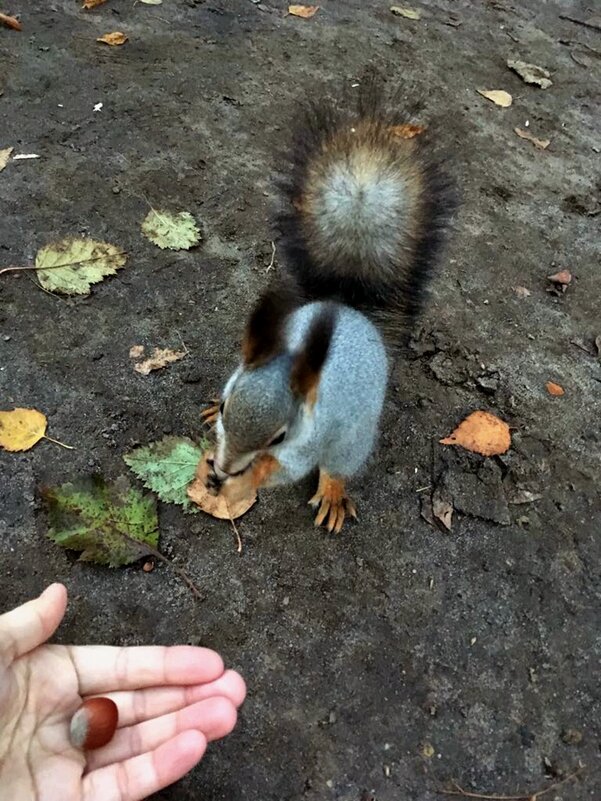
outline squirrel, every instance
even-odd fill
[[[347,517],[356,517],[356,508],[347,493],[346,482],[364,466],[374,447],[388,382],[391,346],[397,346],[418,313],[456,203],[454,187],[431,146],[429,132],[417,136],[400,111],[388,104],[376,75],[362,81],[355,108],[330,100],[307,103],[294,128],[294,140],[279,187],[280,210],[276,219],[286,269],[285,276],[269,287],[250,314],[243,339],[241,363],[226,383],[219,404],[206,410],[203,417],[216,425],[217,442],[214,458],[210,459],[207,486],[234,502],[261,487],[294,482],[319,469],[318,489],[308,503],[317,509],[315,524],[339,533]]]

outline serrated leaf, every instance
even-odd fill
[[[152,209],[143,222],[141,229],[143,234],[152,242],[162,249],[187,250],[199,243],[201,237],[199,229],[193,216],[187,211],[176,213]]]
[[[181,505],[186,513],[195,513],[199,510],[192,504],[187,495],[187,487],[194,478],[197,468],[208,445],[205,439],[198,445],[188,438],[184,437],[167,436],[161,440],[144,447],[138,448],[123,457],[127,465],[131,468],[135,475],[143,481],[145,487],[155,492],[162,501]]]
[[[11,452],[15,452],[28,450],[44,437],[47,426],[47,417],[36,409],[16,408],[10,411],[0,411],[0,446]]]
[[[45,246],[37,252],[35,263],[40,284],[47,290],[71,295],[80,294],[89,294],[91,285],[100,282],[106,277],[114,274],[125,265],[127,257],[121,249],[109,243],[82,238],[66,238]]]
[[[80,560],[113,567],[129,564],[155,551],[159,540],[156,500],[151,496],[131,487],[124,477],[109,485],[101,478],[97,477],[42,490],[48,508],[50,524],[47,536],[61,547],[81,551]]]

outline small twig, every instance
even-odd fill
[[[272,252],[271,259],[269,264],[266,269],[266,273],[270,271],[273,268],[275,260],[276,250],[275,242],[273,241],[271,242]]]
[[[489,794],[483,794],[464,790],[458,783],[453,780],[452,783],[456,789],[452,790],[438,789],[436,792],[440,794],[447,795],[478,799],[483,799],[486,801],[534,801],[553,790],[554,790],[573,779],[582,772],[583,767],[579,767],[569,775],[558,781],[544,788],[533,793],[525,793],[517,795]]]
[[[43,435],[43,438],[47,440],[64,448],[73,450],[76,447],[68,445],[47,435]]]
[[[564,14],[560,14],[559,18],[591,29],[599,31],[601,29],[596,24],[592,24],[587,21],[572,17]]]
[[[229,506],[226,501],[227,510],[228,510],[229,519],[236,537],[237,541],[237,553],[241,554],[242,550],[242,541],[240,536],[239,531],[235,523],[230,511]]]
[[[0,270],[0,275],[7,272],[24,271],[35,271],[39,270],[44,271],[48,270],[81,265],[107,258],[107,254],[101,256],[55,265],[51,265],[43,267],[38,267],[34,265],[22,266],[11,266],[1,269]],[[127,255],[127,251],[120,251],[113,254],[109,254],[108,257],[115,256]]]
[[[432,485],[428,485],[417,489],[415,492],[418,493],[424,492],[428,490],[432,489]]]
[[[190,352],[185,343],[181,334],[178,330],[175,330],[175,332],[178,336],[180,338],[181,344],[184,350],[186,355],[190,355]]]
[[[190,589],[196,598],[202,600],[203,596],[200,591],[192,581],[184,570],[178,567],[157,549],[145,542],[141,542],[123,532],[120,532],[121,536],[138,547],[145,550],[160,561],[168,565],[184,582]]]

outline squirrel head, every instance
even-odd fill
[[[334,327],[335,316],[333,304],[324,304],[309,326],[301,347],[293,353],[286,349],[285,332],[286,322],[294,306],[276,290],[270,290],[259,302],[248,322],[242,348],[243,363],[231,377],[224,390],[217,427],[217,448],[214,466],[217,477],[221,479],[241,473],[251,464],[257,454],[267,452],[284,443],[302,412],[312,408],[317,400],[320,374],[327,356]]]

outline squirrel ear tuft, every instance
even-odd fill
[[[321,372],[329,351],[336,320],[336,310],[334,304],[325,304],[323,310],[315,317],[308,331],[303,348],[295,356],[292,368],[290,385],[293,393],[301,397],[311,405],[315,404]]]
[[[287,317],[300,302],[299,296],[289,287],[282,285],[267,290],[258,301],[248,320],[242,344],[242,352],[244,365],[249,368],[255,368],[265,363],[283,350],[284,327]]]

